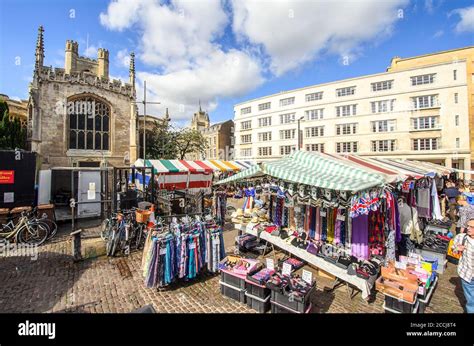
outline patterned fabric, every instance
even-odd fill
[[[321,211],[327,214],[324,217],[322,214],[321,218],[321,222],[322,226],[321,225],[322,230],[321,235],[321,240],[323,241],[327,241],[328,225],[328,209],[326,208],[321,208]]]
[[[380,211],[378,211],[369,213],[369,253],[375,255],[379,255],[383,256],[384,245],[385,241],[384,236],[384,217]]]
[[[334,230],[335,232],[334,225],[335,221],[334,216],[334,209],[332,209],[328,208],[327,211],[328,211],[327,218],[328,221],[326,222],[328,223],[327,230],[327,242],[332,243],[333,243],[334,239]]]

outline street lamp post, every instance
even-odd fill
[[[301,140],[302,142],[302,138],[300,128],[300,121],[304,119],[304,116],[303,116],[297,120],[297,126],[298,124],[297,132],[298,130],[297,137],[298,142],[297,149],[297,150],[301,150],[302,145]]]

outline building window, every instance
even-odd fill
[[[296,130],[295,129],[291,129],[289,130],[280,130],[280,139],[284,140],[287,139],[294,139],[296,134]]]
[[[305,97],[306,102],[317,101],[317,100],[321,100],[323,95],[323,92],[316,92],[314,93],[306,94]]]
[[[357,105],[355,104],[351,105],[337,106],[336,109],[336,113],[337,117],[343,117],[347,116],[356,115],[357,109]]]
[[[358,143],[356,142],[337,142],[336,145],[336,152],[339,153],[356,153],[358,149]]]
[[[455,115],[455,126],[459,126],[459,115]]]
[[[289,97],[291,98],[280,99],[280,106],[286,106],[294,104],[295,100],[295,97]]]
[[[110,107],[99,100],[92,97],[84,97],[73,101],[74,105],[74,109],[69,115],[69,149],[105,150],[109,150]]]
[[[336,125],[336,135],[345,135],[356,134],[357,132],[357,123],[351,123],[347,124],[342,124]]]
[[[454,96],[454,103],[457,104],[458,104],[458,93],[455,93]]]
[[[379,132],[390,132],[395,131],[396,120],[383,120],[381,121],[375,121],[371,122],[372,130],[372,132],[376,133]]]
[[[412,102],[414,110],[415,109],[421,109],[435,107],[437,106],[437,95],[424,95],[426,96],[412,97]]]
[[[213,150],[214,156],[212,157],[217,158],[217,154],[216,149]]]
[[[271,117],[265,117],[263,118],[259,118],[258,121],[259,123],[259,127],[271,126]]]
[[[286,124],[290,123],[295,122],[295,113],[289,113],[287,114],[281,114],[280,117],[280,123],[282,124]]]
[[[324,152],[324,145],[323,143],[319,143],[317,144],[307,144],[306,147],[306,151],[319,152],[325,153]]]
[[[453,80],[457,80],[457,70],[453,70]]]
[[[412,86],[422,85],[426,84],[430,84],[434,83],[436,74],[424,74],[426,75],[422,75],[414,76],[410,77],[411,79]]]
[[[386,80],[388,81],[383,81],[379,82],[371,83],[371,88],[373,92],[392,89],[393,81],[394,80]]]
[[[381,113],[386,112],[393,111],[394,107],[395,99],[391,99],[393,100],[383,100],[379,101],[371,102],[371,105],[372,113]]]
[[[241,142],[242,144],[251,143],[252,141],[251,134],[246,134],[248,135],[242,135],[241,138]]]
[[[243,157],[248,157],[252,156],[252,148],[244,148],[246,149],[241,149],[240,151],[240,155]]]
[[[245,121],[241,122],[241,130],[244,130],[251,129],[251,120],[247,121]]]
[[[336,96],[339,97],[353,95],[355,94],[355,86],[350,87],[340,88],[336,89]]]
[[[413,129],[417,130],[430,129],[436,128],[437,124],[435,116],[431,116],[427,117],[421,117],[412,119],[412,121]]]
[[[456,148],[460,148],[460,138],[456,138]]]
[[[260,104],[258,106],[259,111],[261,111],[266,110],[271,108],[271,102],[268,102]]]
[[[280,155],[288,155],[292,152],[296,150],[296,145],[286,145],[284,146],[280,146]]]
[[[305,128],[306,136],[307,138],[316,137],[320,137],[324,136],[324,126],[318,126],[316,127],[311,127]]]
[[[272,154],[272,147],[259,147],[258,150],[259,156],[271,156]]]
[[[261,142],[267,141],[271,141],[272,139],[272,133],[270,132],[262,132],[258,134],[258,140]]]
[[[394,140],[377,140],[375,141],[371,141],[372,151],[373,152],[382,152],[395,151],[395,145],[396,141]]]
[[[241,114],[244,115],[242,114],[247,114],[251,113],[251,107],[246,107],[241,109]]]
[[[305,115],[307,120],[314,120],[323,119],[324,108],[319,108],[321,109],[317,109],[309,110],[305,111]]]
[[[412,142],[412,147],[414,151],[433,150],[439,149],[438,140],[438,138],[422,138],[420,139],[413,139]]]

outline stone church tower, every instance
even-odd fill
[[[202,110],[200,102],[199,103],[199,111],[195,113],[194,114],[191,121],[191,128],[199,131],[205,129],[209,128],[210,124],[209,116],[207,112],[205,112]]]
[[[129,83],[109,79],[109,51],[100,47],[96,60],[80,56],[77,42],[69,40],[66,43],[64,68],[44,66],[44,50],[43,27],[39,26],[35,54],[35,67],[32,81],[29,88],[28,117],[28,142],[30,149],[40,155],[42,169],[63,166],[121,166],[134,163],[137,157],[137,133],[136,129],[137,115],[135,84],[135,66],[133,52],[130,58]]]

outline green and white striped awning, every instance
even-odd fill
[[[334,190],[355,192],[378,186],[382,186],[385,180],[383,176],[361,168],[358,168],[335,159],[315,152],[307,152],[297,151],[280,160],[264,163],[260,166],[254,166],[235,175],[216,183],[218,184],[241,180],[247,178],[259,175],[268,175],[285,181]]]

